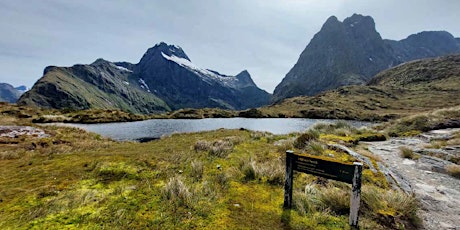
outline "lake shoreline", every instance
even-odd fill
[[[207,118],[203,119],[155,119],[133,122],[121,122],[109,123],[89,124],[67,123],[49,123],[46,125],[60,125],[80,128],[90,132],[96,133],[102,136],[110,138],[117,141],[142,141],[148,139],[158,139],[162,137],[176,133],[189,133],[222,129],[245,129],[254,131],[267,132],[275,134],[286,134],[298,132],[303,132],[312,126],[318,123],[333,123],[343,120],[323,119],[289,118]],[[356,121],[344,121],[356,127],[368,126],[374,123]]]

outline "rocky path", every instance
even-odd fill
[[[451,229],[460,230],[460,180],[446,174],[445,166],[452,163],[439,158],[426,155],[427,153],[434,152],[442,158],[447,159],[452,156],[456,156],[460,155],[460,146],[449,146],[442,149],[427,149],[427,145],[433,140],[445,140],[450,138],[453,132],[458,132],[460,129],[448,129],[429,132],[416,137],[391,139],[383,142],[372,142],[366,143],[370,152],[381,157],[391,177],[395,179],[401,188],[407,192],[413,192],[420,201],[422,206],[419,215],[423,221],[424,229]],[[400,156],[400,149],[401,145],[407,147],[418,153],[420,158],[416,160],[405,159]]]

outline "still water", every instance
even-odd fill
[[[73,124],[70,126],[74,126],[117,140],[135,140],[145,138],[158,138],[164,135],[168,135],[174,133],[197,132],[202,131],[214,130],[222,128],[229,129],[236,129],[243,128],[256,131],[266,131],[275,134],[286,134],[294,132],[300,132],[304,131],[313,125],[320,122],[325,123],[331,123],[338,120],[318,119],[284,118],[209,118],[207,119],[158,119],[133,122],[93,124]],[[359,127],[368,125],[371,123],[354,121],[346,121],[355,126]]]

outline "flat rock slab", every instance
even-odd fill
[[[0,137],[15,138],[26,135],[29,136],[33,136],[39,138],[49,137],[50,135],[47,134],[41,129],[29,126],[0,126]]]
[[[450,129],[440,131],[430,132],[425,136],[391,139],[387,141],[379,142],[371,142],[367,143],[369,149],[372,153],[381,157],[387,168],[396,174],[401,176],[405,183],[409,183],[410,187],[410,191],[414,193],[419,200],[422,206],[419,214],[423,221],[424,229],[456,229],[460,230],[460,180],[446,174],[443,166],[451,163],[444,160],[422,155],[420,159],[416,160],[404,159],[400,156],[400,152],[399,148],[403,146],[412,149],[423,149],[432,139],[443,139],[460,129]],[[426,138],[429,134],[430,138]]]

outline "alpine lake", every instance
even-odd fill
[[[131,141],[135,140],[143,142],[160,138],[163,136],[178,133],[185,133],[207,131],[221,129],[246,129],[255,131],[268,132],[275,134],[286,134],[296,132],[302,132],[314,125],[318,123],[333,123],[339,121],[331,119],[315,119],[293,118],[208,118],[204,119],[156,119],[133,122],[107,123],[93,124],[68,124],[71,126],[77,127],[119,141]],[[367,126],[373,124],[369,122],[349,121],[345,121],[356,127]]]

